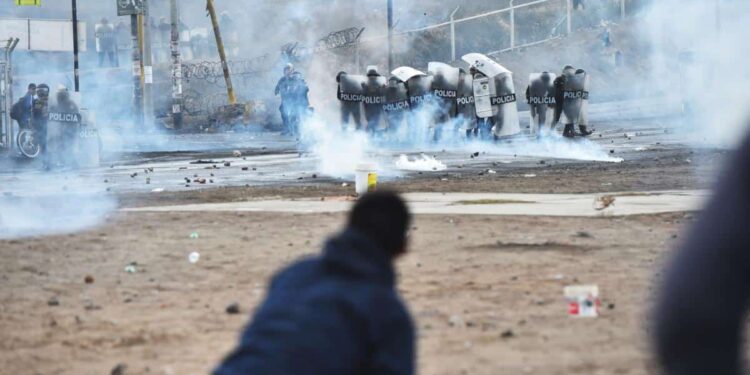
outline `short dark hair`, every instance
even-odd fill
[[[396,192],[382,191],[364,194],[353,207],[349,215],[348,226],[361,232],[387,252],[393,257],[401,254],[405,249],[407,240],[406,236],[411,220],[409,209],[403,199]]]
[[[34,90],[37,88],[36,84],[32,83],[30,83],[27,88],[27,89]]]

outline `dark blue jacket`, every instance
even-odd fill
[[[214,375],[338,375],[351,374],[371,375],[414,374],[414,331],[411,319],[395,288],[392,261],[387,254],[358,232],[349,230],[327,242],[322,256],[301,261],[280,272],[272,281],[267,298],[243,334],[239,345],[215,371]]]

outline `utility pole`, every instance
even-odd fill
[[[183,117],[182,110],[182,73],[180,49],[179,42],[180,42],[179,19],[179,10],[177,0],[170,0],[171,26],[171,44],[172,66],[172,109],[173,125],[174,129],[181,129]]]
[[[130,15],[131,21],[132,56],[133,102],[133,114],[136,124],[139,126],[143,125],[143,94],[141,78],[142,71],[141,66],[141,54],[139,32],[139,16],[135,14]]]
[[[457,6],[454,11],[450,14],[450,23],[451,45],[451,61],[455,61],[456,59],[456,46],[455,23],[455,15],[458,11],[460,8],[460,6]]]
[[[213,0],[207,0],[207,10],[211,18],[219,54],[226,83],[229,104],[233,105],[237,104],[236,96],[233,87],[225,52],[219,25]]]
[[[515,47],[515,11],[514,0],[510,0],[509,4],[510,6],[510,29],[511,27],[510,34],[510,47],[512,51]]]
[[[144,0],[143,3],[142,29],[143,35],[143,64],[144,86],[144,123],[149,130],[153,128],[154,120],[153,95],[153,77],[152,54],[151,25],[150,21],[149,0]]]
[[[387,17],[388,39],[388,71],[391,72],[394,68],[393,40],[393,0],[387,0]]]
[[[80,90],[79,79],[79,53],[78,30],[77,3],[77,0],[72,0],[72,13],[73,35],[73,42],[74,64],[74,90],[77,94]]]
[[[566,0],[567,14],[567,35],[570,35],[572,32],[572,21],[573,5],[572,0]]]

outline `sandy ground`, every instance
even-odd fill
[[[302,256],[318,252],[323,239],[340,228],[344,218],[342,214],[134,213],[116,212],[100,228],[62,236],[0,241],[0,352],[1,374],[107,374],[119,363],[127,365],[126,374],[207,374],[236,343],[237,335],[264,294],[268,279],[275,270]],[[648,310],[663,261],[679,239],[685,224],[694,220],[692,212],[619,218],[554,218],[544,217],[418,216],[413,226],[413,251],[399,262],[400,288],[414,315],[419,331],[419,364],[420,374],[641,374],[654,372],[647,336]],[[481,166],[469,171],[454,171],[445,176],[432,174],[383,184],[402,191],[585,192],[707,188],[725,154],[717,151],[672,151],[666,156],[616,164],[591,163],[538,166],[532,170],[538,177],[526,178],[524,168],[502,175],[478,175]],[[345,194],[348,190],[333,182],[276,187],[224,188],[162,194],[127,194],[119,197],[122,206],[245,200],[271,196],[308,197]],[[562,287],[573,284],[598,284],[604,300],[601,318],[577,319],[567,316]],[[225,308],[236,301],[242,307],[239,315],[226,314]],[[202,255],[196,265],[188,262],[188,255],[195,250]],[[124,272],[129,263],[136,262],[136,273]]]
[[[239,330],[264,294],[267,280],[274,270],[301,256],[317,252],[322,239],[339,228],[343,215],[128,213],[115,216],[99,229],[80,234],[2,243],[0,331],[2,374],[104,374],[120,363],[128,364],[128,374],[206,374],[234,344]],[[422,374],[571,374],[646,373],[649,366],[645,315],[661,260],[675,242],[682,224],[693,220],[690,213],[613,219],[554,219],[542,217],[455,217],[419,216],[414,224],[412,253],[399,262],[400,288],[419,326],[419,366]],[[604,311],[599,319],[568,318],[561,290],[567,284],[598,284],[602,291]],[[241,315],[229,315],[223,310],[234,301],[241,305]],[[191,251],[200,251],[201,259],[192,265],[187,258]],[[138,273],[125,273],[124,266],[136,261]],[[51,298],[59,301],[59,306],[49,306]],[[94,283],[85,284],[86,276],[93,277]],[[189,238],[192,232],[200,233],[198,239]]]

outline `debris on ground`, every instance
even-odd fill
[[[95,280],[93,276],[89,275],[86,275],[84,279],[84,282],[87,284],[93,284]]]
[[[193,239],[198,239],[199,237],[199,233],[197,232],[193,232],[190,234],[190,238]]]
[[[527,178],[533,178],[537,177],[536,174],[525,174],[524,177]]]
[[[242,167],[241,170],[244,171],[248,171],[249,169],[249,167]]]
[[[597,211],[602,211],[608,208],[614,204],[616,200],[615,196],[611,195],[605,195],[595,198],[594,207]]]
[[[137,265],[137,263],[136,262],[132,262],[125,266],[124,271],[127,273],[132,274],[138,272]]]
[[[237,158],[242,157],[242,155],[241,151],[237,150],[234,150],[233,152],[233,156]]]
[[[111,370],[110,375],[125,375],[127,366],[125,364],[121,363],[119,363]]]
[[[575,237],[582,238],[590,238],[594,237],[588,232],[584,231],[580,231],[575,234]]]
[[[151,192],[156,193],[160,193],[165,191],[165,189],[163,188],[156,188],[152,190],[151,191]]]
[[[188,258],[189,262],[194,264],[198,262],[200,258],[200,254],[197,252],[191,252]]]
[[[212,164],[214,165],[218,162],[211,160],[205,160],[199,159],[196,161],[190,162],[190,164]]]
[[[197,183],[204,184],[206,183],[206,179],[204,178],[196,178],[198,179],[194,179],[193,182]]]
[[[240,307],[238,303],[235,302],[227,306],[225,310],[227,314],[233,315],[241,313],[240,312]]]
[[[231,163],[229,162],[225,162],[222,164],[226,167],[230,167],[231,165]]]
[[[501,338],[506,339],[515,337],[515,334],[513,330],[509,329],[508,329],[504,331],[500,334]]]
[[[59,299],[56,297],[52,297],[47,301],[48,306],[59,306],[60,304]]]

